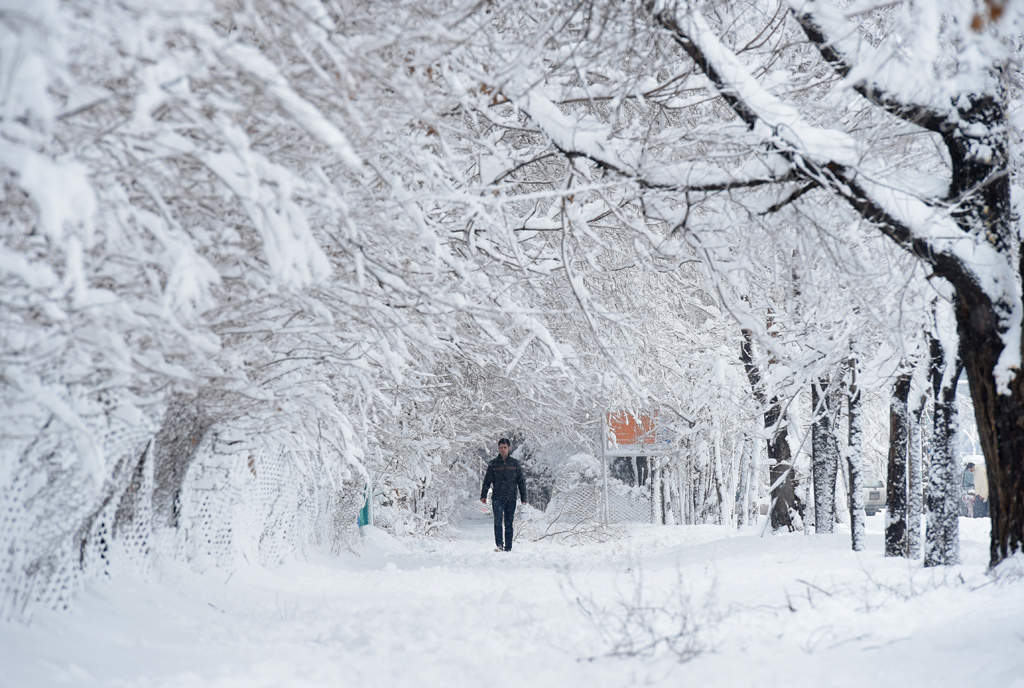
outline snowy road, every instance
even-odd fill
[[[148,580],[93,581],[80,596],[74,613],[38,613],[30,626],[0,623],[0,686],[180,686],[227,687],[426,686],[430,687],[687,685],[770,686],[1024,686],[1024,582],[993,582],[984,573],[987,521],[963,521],[965,565],[937,572],[881,556],[881,516],[869,519],[869,553],[850,554],[848,536],[757,536],[720,527],[633,527],[628,536],[611,542],[571,547],[549,543],[518,543],[511,554],[492,552],[490,524],[469,521],[457,541],[393,540],[377,530],[361,557],[317,555],[272,569],[244,568],[231,575],[214,569],[198,575],[179,565],[164,566]],[[678,644],[707,650],[683,665],[662,643],[647,657],[609,657],[609,651],[622,641],[623,602],[656,610],[637,617],[653,623],[655,639],[678,633],[683,618],[697,633],[683,633]],[[629,638],[642,642],[642,625],[633,625]]]

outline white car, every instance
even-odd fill
[[[886,501],[886,492],[884,483],[879,479],[871,477],[866,477],[863,482],[863,502],[866,516],[872,516],[876,513],[885,509]]]

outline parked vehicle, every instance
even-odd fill
[[[863,482],[863,500],[866,516],[872,516],[876,513],[885,509],[886,499],[885,485],[882,481],[876,478],[866,477]]]
[[[981,515],[988,515],[982,504],[975,501],[975,486],[978,474],[984,474],[986,470],[986,464],[982,455],[969,455],[963,457],[960,478],[960,491],[959,510],[961,516],[970,517],[977,517]],[[967,468],[969,464],[973,464],[976,472],[972,473]]]

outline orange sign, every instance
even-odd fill
[[[657,419],[657,411],[649,415],[644,414],[637,417],[627,412],[607,413],[608,440],[616,445],[622,446],[655,444],[656,438],[655,428]]]

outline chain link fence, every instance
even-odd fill
[[[605,491],[602,484],[595,482],[580,484],[569,489],[558,492],[553,496],[542,516],[528,520],[517,511],[517,536],[536,541],[546,539],[571,542],[604,541],[613,537],[618,532],[615,526],[630,523],[650,523],[652,511],[650,487],[633,487],[612,478],[607,489],[608,504],[607,525],[605,521]]]
[[[189,452],[175,485],[160,484],[159,473],[159,434],[150,424],[97,417],[94,444],[85,445],[69,433],[52,431],[43,422],[33,438],[4,446],[4,464],[12,468],[0,500],[0,618],[29,617],[34,608],[65,609],[85,579],[127,571],[146,576],[157,558],[186,561],[198,571],[214,567],[232,571],[240,563],[269,566],[306,547],[340,550],[352,547],[358,538],[357,516],[364,499],[363,480],[333,474],[318,451],[250,441],[209,429]],[[173,492],[165,507],[155,497],[161,490]],[[92,468],[84,454],[92,454]]]

